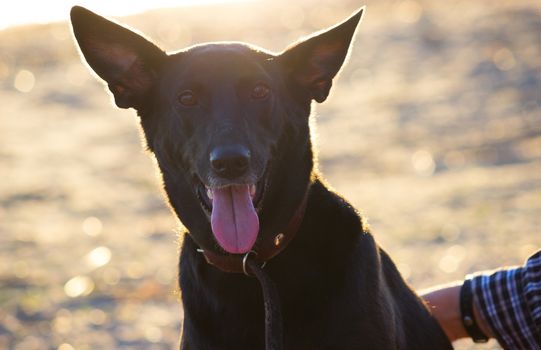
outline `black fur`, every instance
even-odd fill
[[[309,188],[305,217],[295,238],[283,252],[268,262],[265,269],[278,287],[283,308],[286,349],[451,349],[448,340],[423,303],[405,283],[387,254],[378,246],[355,210],[342,198],[328,189],[315,172],[309,127],[310,101],[323,102],[327,97],[334,79],[344,61],[363,9],[341,24],[302,41],[277,55],[242,43],[213,43],[195,46],[171,55],[165,53],[152,43],[127,29],[76,6],[71,12],[74,35],[87,62],[108,85],[118,107],[137,109],[148,148],[158,161],[168,199],[174,211],[190,231],[184,237],[180,261],[180,284],[185,314],[181,344],[181,349],[262,349],[264,342],[263,302],[257,281],[241,274],[227,274],[208,264],[198,248],[225,254],[215,241],[209,222],[209,210],[204,193],[205,187],[255,183],[261,198],[256,195],[260,225],[258,240],[282,231],[303,199],[305,188]],[[225,147],[240,147],[248,151],[249,161],[245,170],[237,176],[222,177],[210,164],[209,153]]]

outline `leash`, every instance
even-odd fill
[[[264,300],[265,320],[265,350],[283,350],[283,325],[280,301],[278,291],[275,285],[268,275],[254,260],[250,258],[250,252],[243,258],[246,274],[250,276],[248,271],[249,269],[258,280],[261,286]]]
[[[202,252],[207,262],[225,272],[234,273],[243,273],[248,276],[257,278],[262,290],[265,314],[265,350],[283,350],[284,345],[283,338],[283,324],[280,299],[278,291],[275,284],[269,276],[263,269],[267,261],[271,259],[285,249],[288,244],[293,238],[297,232],[304,217],[307,201],[309,191],[307,190],[300,204],[284,231],[274,236],[263,240],[258,245],[258,252],[254,251],[250,251],[243,256],[239,255],[222,255],[206,250],[197,250]]]

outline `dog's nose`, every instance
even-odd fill
[[[241,145],[232,145],[230,146],[219,146],[213,149],[210,154],[210,160],[211,166],[217,175],[225,178],[232,179],[244,175],[248,168],[250,160],[250,151],[245,147]]]

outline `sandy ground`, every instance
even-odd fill
[[[416,289],[452,280],[478,270],[520,263],[541,245],[541,1],[366,1],[368,9],[348,65],[343,71],[328,102],[318,107],[317,118],[320,168],[336,190],[344,194],[367,216],[376,236]],[[142,150],[134,112],[111,108],[110,97],[80,62],[66,23],[9,29],[0,33],[0,298],[0,349],[174,349],[183,317],[176,288],[177,234],[179,225],[163,203],[160,185],[151,157]],[[362,4],[352,1],[308,1],[304,0],[195,7],[157,11],[124,19],[171,50],[201,41],[228,40],[248,41],[278,51],[300,36],[336,23]],[[457,343],[457,349],[498,349],[496,344],[474,347],[466,341]]]

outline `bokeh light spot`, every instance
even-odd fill
[[[64,290],[67,296],[74,298],[77,297],[89,295],[93,291],[94,287],[94,283],[92,279],[86,276],[75,276],[68,281],[64,286]]]
[[[107,315],[103,310],[97,309],[93,309],[89,314],[89,318],[91,323],[95,325],[103,325],[107,320]]]
[[[61,344],[58,348],[58,350],[74,350],[74,347],[71,345],[67,343],[65,343]]]
[[[161,329],[155,326],[151,326],[146,328],[144,332],[145,338],[149,341],[154,343],[159,342],[162,338],[162,334]]]
[[[438,263],[438,267],[444,272],[448,273],[452,273],[456,271],[465,257],[465,250],[463,246],[459,245],[454,245],[447,249],[440,259]]]
[[[138,262],[133,262],[128,265],[127,270],[127,272],[126,270],[128,276],[133,279],[137,279],[142,278],[145,272],[145,266],[142,264]]]
[[[109,248],[102,246],[94,249],[90,252],[87,254],[86,259],[88,265],[95,268],[103,266],[107,264],[108,264],[111,259],[111,252]]]
[[[155,277],[158,282],[164,285],[168,285],[172,283],[176,277],[175,273],[176,271],[175,270],[170,268],[171,267],[163,267],[159,269],[158,270]]]
[[[417,150],[412,156],[412,165],[415,171],[418,175],[425,176],[430,176],[434,173],[435,169],[435,163],[432,154],[426,150]]]
[[[70,311],[65,309],[61,309],[57,313],[52,326],[54,331],[61,334],[66,334],[70,332],[72,328],[72,316]]]
[[[94,217],[89,217],[84,220],[82,224],[82,228],[84,233],[90,236],[97,236],[102,233],[103,225],[102,223],[98,218]]]
[[[509,49],[505,48],[501,48],[495,52],[492,58],[492,59],[494,63],[498,68],[499,69],[503,71],[507,71],[515,67],[516,63],[515,57],[511,51]]]
[[[14,88],[20,92],[27,93],[31,91],[34,87],[35,83],[35,78],[33,73],[27,70],[20,70],[16,75],[14,81]]]

